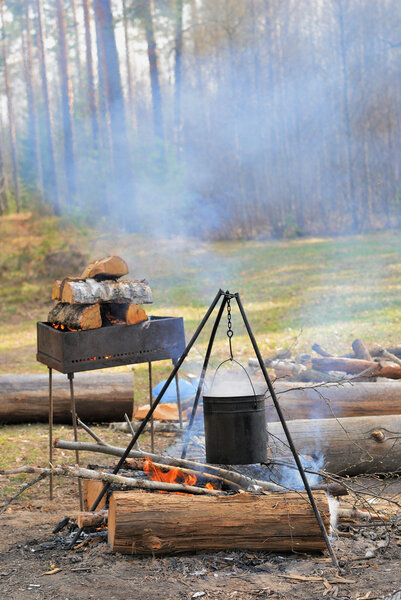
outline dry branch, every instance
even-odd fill
[[[16,469],[2,470],[0,472],[8,475],[20,473],[34,473],[46,475],[52,474],[76,478],[81,478],[118,484],[130,488],[149,490],[175,492],[187,493],[197,495],[225,495],[222,491],[206,488],[202,488],[195,486],[190,486],[183,484],[178,484],[131,478],[102,471],[96,471],[79,467],[75,467],[63,466],[51,468],[44,468],[31,466],[27,466]]]
[[[129,458],[138,458],[142,459],[148,457],[154,461],[166,465],[193,469],[199,473],[216,475],[216,476],[238,484],[241,488],[246,489],[256,485],[267,491],[282,491],[281,487],[272,483],[258,480],[252,479],[236,472],[220,468],[212,465],[208,465],[185,459],[178,459],[166,456],[158,455],[133,450],[129,454]],[[55,440],[54,447],[62,449],[95,452],[121,457],[126,450],[119,447],[68,441],[62,440]]]

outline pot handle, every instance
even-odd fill
[[[256,393],[251,379],[247,371],[243,365],[238,361],[235,359],[230,357],[230,358],[225,360],[220,363],[216,369],[212,382],[210,390],[212,391],[215,379],[218,371],[222,365],[228,362],[235,363],[241,367],[245,373],[252,388],[253,394],[255,399],[254,404],[254,409],[257,409]]]

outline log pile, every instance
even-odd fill
[[[396,380],[401,379],[401,347],[383,349],[379,345],[369,350],[362,340],[356,339],[352,344],[352,353],[342,356],[334,355],[328,352],[318,344],[313,344],[312,349],[315,355],[304,353],[291,357],[291,351],[285,350],[277,353],[273,356],[264,359],[265,365],[272,370],[273,379],[306,382],[334,382],[351,380],[356,381],[376,381],[378,377]],[[258,361],[252,357],[248,363],[250,367],[259,368]]]
[[[145,281],[119,279],[128,273],[128,266],[124,260],[116,256],[108,256],[90,263],[84,270],[80,277],[67,277],[54,283],[52,289],[52,299],[58,301],[48,314],[48,322],[57,328],[71,331],[93,329],[104,326],[120,324],[132,325],[148,319],[143,308],[138,305],[152,303],[152,294],[149,284]]]

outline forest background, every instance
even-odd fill
[[[217,239],[279,238],[287,235],[355,233],[401,225],[400,179],[401,59],[401,8],[396,0],[88,0],[1,0],[0,147],[0,214],[25,209],[37,209],[96,226],[109,226],[159,235],[183,233]]]

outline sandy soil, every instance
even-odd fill
[[[0,599],[25,600],[123,600],[196,599],[243,599],[260,598],[289,599],[298,598],[303,600],[326,598],[348,599],[401,598],[395,592],[401,589],[401,527],[394,524],[388,532],[382,527],[368,527],[356,528],[335,539],[333,543],[342,567],[337,571],[328,557],[320,555],[282,555],[258,552],[225,552],[148,558],[112,554],[105,540],[98,536],[76,550],[69,550],[65,548],[68,532],[65,528],[58,536],[52,533],[53,528],[64,516],[73,514],[78,506],[75,491],[65,502],[59,498],[50,503],[43,494],[34,504],[12,504],[0,518]],[[369,550],[374,555],[369,560],[365,556]],[[45,574],[56,569],[60,569],[52,574]]]

